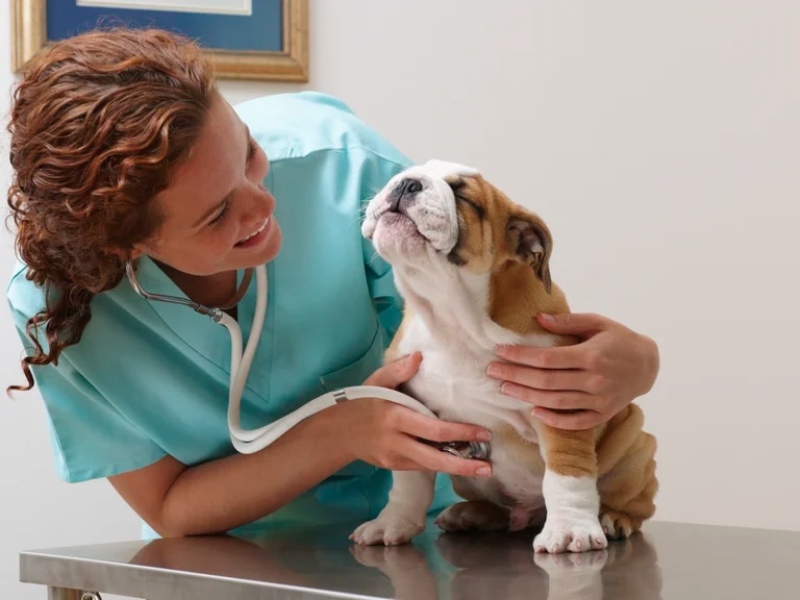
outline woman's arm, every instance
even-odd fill
[[[267,448],[252,454],[238,454],[189,467],[168,456],[147,467],[110,477],[109,481],[134,511],[162,536],[181,536],[223,532],[256,520],[278,509],[354,460],[362,460],[383,468],[402,470],[429,470],[469,476],[488,476],[490,468],[486,462],[458,458],[420,442],[418,438],[435,441],[467,440],[478,441],[485,439],[485,430],[476,426],[450,423],[431,418],[389,401],[362,399],[338,404],[304,420]],[[420,355],[413,355],[376,371],[364,384],[393,388],[409,379],[419,369]]]
[[[303,421],[268,448],[253,454],[239,454],[189,467],[170,456],[144,468],[110,477],[109,481],[130,506],[161,536],[175,536],[222,532],[255,520],[275,510],[347,464],[348,458],[340,435],[336,435],[337,411],[331,409]]]
[[[109,481],[135,512],[163,537],[222,532],[255,520],[275,510],[345,465],[347,461],[343,447],[329,429],[332,414],[322,418],[316,415],[299,424],[269,448],[253,454],[239,454],[189,467],[169,455],[144,468],[110,477]]]

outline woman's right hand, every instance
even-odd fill
[[[475,425],[448,422],[427,416],[409,408],[391,401],[373,398],[349,400],[341,405],[346,421],[344,432],[345,442],[354,458],[389,470],[420,470],[442,472],[455,475],[486,477],[491,475],[491,464],[482,460],[460,458],[442,451],[420,440],[435,442],[462,441],[489,441],[490,435],[486,429]],[[418,370],[421,362],[421,354],[414,353],[378,369],[363,384],[393,389],[412,378]]]

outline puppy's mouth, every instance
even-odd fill
[[[424,245],[432,245],[431,241],[420,229],[420,228],[413,218],[401,212],[387,211],[379,217],[377,222],[376,233],[380,232],[379,235],[383,244],[390,243],[399,243],[407,249],[411,249],[410,243],[417,248]]]
[[[460,236],[459,225],[453,222],[453,218],[443,209],[435,204],[428,205],[415,205],[405,209],[401,207],[399,210],[385,210],[376,214],[375,233],[379,233],[384,242],[391,241],[414,241],[413,248],[420,250],[424,247],[437,254],[446,254],[450,252]]]
[[[387,211],[378,218],[378,224],[383,228],[391,231],[391,236],[402,235],[408,236],[413,235],[417,236],[430,243],[430,241],[420,230],[416,222],[409,216],[401,212]]]

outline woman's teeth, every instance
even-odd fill
[[[270,219],[267,219],[260,228],[248,236],[237,242],[237,245],[243,244],[257,235],[263,231],[269,223]]]

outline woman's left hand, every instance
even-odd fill
[[[538,314],[537,321],[542,327],[554,333],[576,336],[582,341],[576,345],[557,347],[507,346],[498,348],[497,355],[502,361],[491,362],[486,372],[489,376],[502,381],[501,390],[507,395],[527,401],[534,405],[533,415],[548,425],[563,429],[587,429],[607,421],[636,398],[648,392],[654,384],[659,368],[659,355],[656,343],[651,339],[607,318],[593,314],[568,313],[553,315]]]

